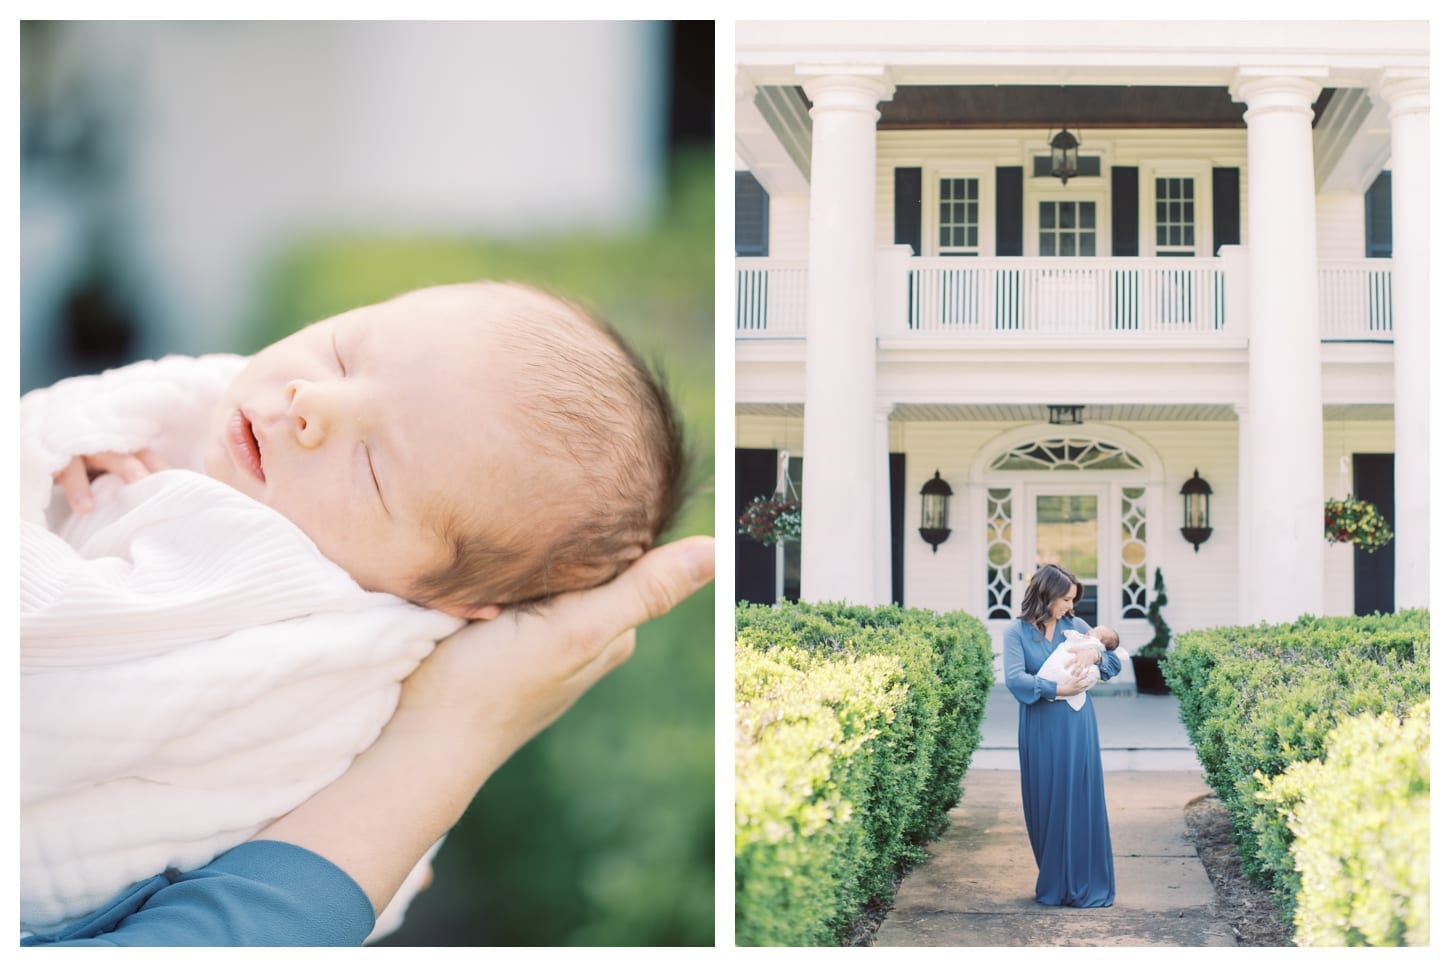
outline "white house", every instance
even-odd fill
[[[1096,619],[1116,626],[1130,647],[1150,636],[1145,616],[1155,570],[1162,568],[1172,629],[1429,606],[1429,27],[1420,22],[1204,23],[764,23],[737,25],[736,102],[737,208],[736,426],[738,501],[775,490],[782,453],[803,503],[802,539],[776,551],[742,540],[737,557],[739,597],[886,602],[976,614],[999,636],[1035,566],[1057,559],[1086,581]],[[1355,492],[1398,523],[1393,544],[1375,554],[1324,540],[1323,501]],[[950,486],[949,538],[933,546],[918,535],[924,485],[937,475]],[[1210,486],[1210,520],[1185,520],[1184,486],[1196,477]],[[1078,145],[1074,176],[1054,164],[1049,141],[1065,130]]]

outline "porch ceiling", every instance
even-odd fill
[[[1046,404],[979,404],[898,404],[892,411],[891,420],[903,422],[1047,422],[1049,414]],[[1232,405],[1192,404],[1093,404],[1083,406],[1082,418],[1084,423],[1117,422],[1168,422],[1191,421],[1232,422],[1237,419]]]
[[[1048,414],[1046,404],[897,404],[889,415],[892,422],[1047,422]],[[1095,423],[1142,422],[1236,422],[1234,407],[1226,404],[1107,404],[1084,406],[1083,421]],[[1369,404],[1365,405],[1332,405],[1323,407],[1323,419],[1327,422],[1388,421],[1393,419],[1392,405]],[[735,407],[738,416],[802,418],[804,411],[803,403],[741,403]]]
[[[992,128],[997,129],[1056,127],[1242,128],[1245,104],[1233,101],[1226,87],[1147,85],[1118,86],[1100,85],[901,85],[890,99],[879,104],[880,118],[876,127],[883,130]],[[1326,87],[1314,105],[1315,123],[1336,90]],[[807,108],[809,104],[801,87],[792,88],[795,97]]]
[[[1233,101],[1225,87],[1115,86],[1044,86],[929,85],[899,87],[893,97],[880,105],[879,129],[1070,127],[1181,127],[1204,128],[1243,127],[1244,104]]]

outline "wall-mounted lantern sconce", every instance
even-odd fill
[[[1193,544],[1196,553],[1200,544],[1206,541],[1212,533],[1210,522],[1210,497],[1212,490],[1209,484],[1199,476],[1196,468],[1193,477],[1184,483],[1180,491],[1183,497],[1183,518],[1184,526],[1180,529],[1184,539]]]
[[[1053,425],[1082,425],[1082,415],[1084,407],[1080,405],[1055,405],[1049,404],[1047,408],[1049,412],[1049,423]]]
[[[953,491],[946,481],[942,480],[938,469],[933,478],[925,483],[920,492],[922,498],[920,536],[931,545],[935,554],[939,544],[946,540],[951,532],[948,526],[949,501]]]
[[[1078,175],[1078,151],[1080,142],[1064,128],[1050,139],[1052,167],[1050,175],[1061,179],[1065,186],[1068,180]]]

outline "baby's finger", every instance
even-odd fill
[[[94,501],[91,492],[90,482],[85,463],[81,457],[74,457],[64,468],[52,476],[59,483],[69,505],[75,512],[86,513],[93,509]]]
[[[93,455],[88,458],[90,464],[93,468],[119,476],[125,483],[133,483],[147,476],[150,472],[146,465],[135,455],[127,453],[107,452]]]

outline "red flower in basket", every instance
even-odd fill
[[[749,503],[740,516],[738,532],[765,545],[772,545],[800,537],[801,513],[799,500],[792,498],[787,498],[778,493],[769,497],[758,496]]]

